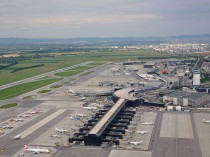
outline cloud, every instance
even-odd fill
[[[139,36],[152,35],[158,35],[158,31],[167,35],[174,34],[174,32],[181,34],[192,33],[209,33],[210,31],[206,26],[210,24],[209,20],[210,16],[210,0],[204,0],[150,0],[103,0],[105,1],[97,0],[34,0],[0,0],[0,36],[8,31],[9,36],[13,36],[20,35],[19,30],[27,31],[31,31],[29,35],[34,36],[38,34],[48,37],[50,33],[52,35],[55,31],[59,33],[73,36],[77,36],[75,29],[79,29],[83,34],[79,33],[80,36],[86,35],[95,36],[102,35],[101,31],[103,27],[104,34],[114,34],[119,35],[121,32],[125,36],[130,36],[131,33]]]
[[[92,24],[97,24],[102,23],[100,24],[115,23],[124,23],[133,21],[156,20],[163,18],[161,17],[156,15],[148,14],[134,14],[126,15],[122,14],[108,15],[99,15],[87,14],[85,15],[74,15],[50,17],[44,17],[34,18],[26,20],[29,23],[27,24],[48,25],[54,24],[61,25],[66,24],[73,25]]]

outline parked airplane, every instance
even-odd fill
[[[25,143],[24,146],[25,151],[33,152],[37,154],[42,153],[49,153],[52,151],[50,149],[38,148],[29,148]]]
[[[82,117],[87,117],[87,115],[85,114],[76,113],[77,116]]]
[[[125,130],[125,132],[131,133],[133,132],[129,130]]]
[[[128,143],[136,145],[143,143],[143,140],[139,141],[131,142]]]
[[[145,125],[153,125],[153,123],[151,122],[146,122],[141,124]]]
[[[75,93],[73,90],[69,89],[70,94],[71,93]]]
[[[96,107],[83,107],[84,109],[91,110],[96,110],[98,108]]]
[[[0,128],[7,129],[12,129],[13,127],[14,126],[6,125],[1,125]]]
[[[62,133],[65,133],[69,131],[67,130],[62,128],[60,129],[56,127],[55,126],[55,131]]]
[[[206,123],[210,123],[210,120],[203,119],[203,122]]]
[[[86,100],[86,98],[85,97],[81,97],[81,100]]]
[[[12,118],[11,121],[19,122],[19,121],[23,122],[24,120],[25,119],[16,118]]]
[[[21,139],[21,135],[18,134],[18,135],[12,137],[13,140],[16,140]]]
[[[36,111],[32,111],[27,113],[32,115],[36,114],[43,113],[42,111],[38,110]]]
[[[20,117],[25,118],[27,118],[32,117],[28,114],[22,114],[24,115],[20,115]]]
[[[139,133],[143,135],[144,134],[146,134],[150,131],[136,131],[137,135]]]
[[[62,137],[57,134],[50,134],[50,137],[54,137],[59,138]]]
[[[69,118],[72,120],[80,120],[80,117],[76,116],[70,116]]]

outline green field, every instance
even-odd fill
[[[10,108],[14,107],[18,105],[18,103],[9,103],[11,104],[7,104],[0,106],[0,109],[9,108]]]
[[[27,96],[22,98],[24,100],[26,100],[31,99],[36,95],[31,95]]]
[[[79,76],[83,76],[93,73],[95,71],[90,71],[85,73],[84,73]]]
[[[138,50],[120,49],[116,49],[118,50],[107,51],[97,52],[99,51],[83,52],[82,52],[78,55],[69,55],[52,57],[34,58],[30,60],[27,60],[19,62],[19,64],[0,70],[0,86],[6,84],[24,79],[31,77],[51,71],[66,67],[85,62],[89,61],[93,61],[94,62],[89,65],[94,67],[105,63],[109,61],[114,62],[116,62],[127,61],[128,59],[133,60],[138,60],[139,57],[145,57],[164,56],[168,56],[170,55],[161,53],[157,52],[153,52],[148,50]],[[37,65],[38,64],[44,64],[44,66],[40,67],[36,67],[32,69],[27,69],[15,72],[16,73],[11,73],[11,71],[21,67],[25,67]],[[83,71],[79,70],[77,71],[69,71],[65,73],[61,74],[57,74],[64,77],[74,75],[79,73]],[[28,54],[24,54],[29,56],[31,55],[29,52]],[[88,69],[89,68],[82,70],[84,71]]]
[[[52,90],[43,90],[36,92],[40,94],[43,93],[47,93],[51,91]]]
[[[46,79],[48,80],[43,80],[39,81],[31,82],[19,85],[4,89],[0,91],[0,100],[2,100],[12,98],[28,92],[42,87],[53,83],[58,81],[62,79]]]
[[[70,76],[72,76],[78,74],[86,70],[88,70],[94,67],[95,66],[80,66],[82,67],[78,67],[70,70],[64,71],[66,72],[56,73],[55,76],[65,77]]]
[[[51,88],[58,88],[64,86],[62,85],[55,85],[53,86],[49,87]]]

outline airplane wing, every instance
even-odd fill
[[[41,153],[38,151],[33,152],[36,154],[37,154]]]

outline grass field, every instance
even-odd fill
[[[85,73],[84,73],[79,76],[83,76],[93,73],[95,71],[90,71]]]
[[[49,87],[51,88],[58,88],[64,86],[62,85],[55,85],[53,86]]]
[[[40,94],[43,93],[47,93],[51,91],[52,90],[43,90],[36,92]]]
[[[119,49],[117,50],[99,52],[95,51],[91,52],[84,52],[79,55],[63,56],[51,57],[35,58],[31,60],[27,60],[23,61],[16,65],[0,70],[0,86],[6,84],[24,79],[31,77],[51,71],[66,67],[85,62],[89,61],[93,61],[95,62],[89,65],[94,67],[105,63],[109,61],[114,62],[116,62],[127,61],[128,59],[133,60],[138,60],[138,57],[145,57],[164,56],[168,56],[168,54],[158,53],[159,52],[154,52],[147,50],[135,50],[123,49]],[[22,67],[32,66],[38,64],[44,64],[44,66],[31,69],[27,69],[13,73],[9,73],[13,70]],[[57,74],[65,77],[66,76],[73,75],[79,73],[79,72],[80,71],[76,72],[69,71],[69,72],[61,74]]]
[[[36,95],[31,95],[27,96],[22,98],[24,100],[26,100],[31,99]]]
[[[10,108],[14,107],[18,105],[18,103],[9,103],[11,104],[7,104],[0,106],[0,109],[9,108]]]
[[[59,76],[63,77],[72,76],[80,73],[86,70],[88,70],[94,67],[95,66],[80,66],[82,67],[78,67],[64,72],[54,74],[56,75],[54,76]]]
[[[0,100],[2,100],[12,98],[28,92],[42,87],[53,83],[58,81],[62,79],[46,79],[48,80],[43,80],[39,81],[31,82],[19,85],[4,89],[0,91]]]

